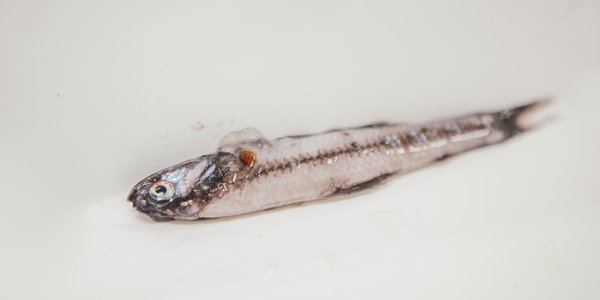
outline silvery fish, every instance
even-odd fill
[[[249,128],[230,133],[223,138],[216,152],[186,161],[153,174],[139,182],[129,194],[128,199],[136,209],[157,221],[174,220],[188,220],[227,217],[298,203],[333,197],[337,195],[350,194],[367,189],[395,175],[406,173],[471,149],[502,142],[530,128],[523,116],[547,101],[539,101],[525,105],[491,113],[481,113],[453,119],[421,124],[400,124],[380,123],[354,128],[333,130],[317,134],[282,137],[269,141],[255,129]]]

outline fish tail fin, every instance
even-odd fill
[[[509,138],[529,130],[539,127],[543,122],[532,118],[531,114],[537,112],[538,110],[551,104],[551,99],[542,99],[524,105],[511,108],[500,111],[493,114],[499,129],[505,132],[508,138]]]

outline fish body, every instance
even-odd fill
[[[354,128],[333,130],[318,134],[282,137],[269,141],[255,129],[249,128],[234,132],[225,136],[214,153],[198,157],[158,172],[139,182],[130,193],[128,199],[138,210],[158,221],[179,219],[184,220],[227,217],[303,202],[327,198],[343,194],[349,194],[369,188],[394,175],[406,173],[468,150],[505,141],[525,130],[522,114],[538,106],[540,101],[527,105],[491,113],[481,113],[453,119],[421,124],[396,124],[382,123]]]

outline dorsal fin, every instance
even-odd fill
[[[248,127],[240,130],[231,132],[224,136],[218,145],[219,151],[230,152],[234,152],[241,147],[247,146],[254,147],[258,147],[260,150],[271,145],[266,138],[256,129],[252,127]]]

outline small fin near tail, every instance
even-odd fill
[[[493,114],[497,120],[499,129],[504,131],[510,137],[514,136],[526,131],[536,128],[541,123],[531,119],[530,114],[551,103],[551,99],[545,99],[532,102],[528,104],[508,109]]]

